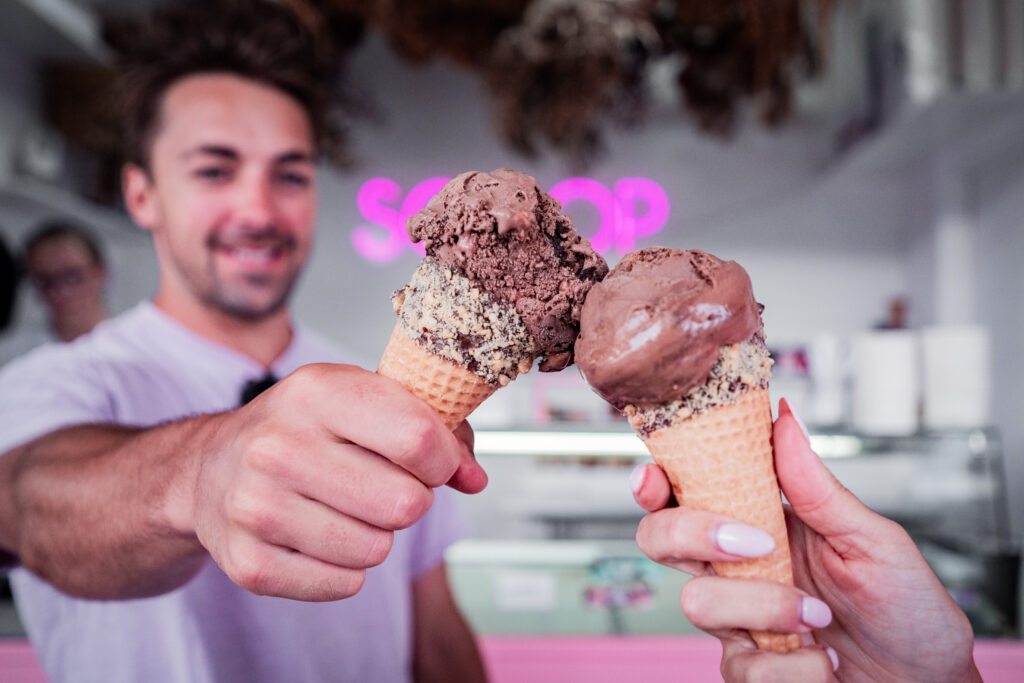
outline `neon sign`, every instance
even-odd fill
[[[621,178],[611,189],[591,178],[573,177],[562,181],[551,188],[550,194],[566,207],[575,202],[588,202],[596,208],[600,218],[597,228],[589,237],[595,250],[602,254],[614,248],[622,255],[635,248],[636,240],[658,233],[667,222],[670,211],[670,203],[664,190],[654,181],[640,177]],[[352,232],[352,243],[362,256],[372,261],[383,262],[396,259],[408,248],[422,255],[424,251],[422,244],[411,244],[406,231],[406,221],[423,208],[449,178],[432,177],[417,184],[404,195],[401,186],[389,178],[379,177],[366,181],[357,193],[357,207],[362,217],[372,225],[359,225]]]

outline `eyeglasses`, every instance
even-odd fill
[[[255,398],[264,391],[268,389],[276,383],[279,379],[272,373],[268,372],[262,377],[247,381],[243,386],[240,393],[239,402],[239,407],[243,406]]]
[[[41,291],[48,291],[59,288],[66,288],[79,286],[85,282],[87,275],[85,268],[77,267],[73,267],[55,271],[49,272],[30,273],[30,278],[34,285]]]

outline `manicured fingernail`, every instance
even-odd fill
[[[644,483],[646,472],[646,464],[641,464],[634,469],[630,475],[629,482],[631,490],[634,495],[638,494]]]
[[[831,647],[826,646],[826,652],[832,664],[833,671],[837,671],[839,664],[838,656],[835,650]]]
[[[767,554],[773,550],[775,546],[774,539],[767,533],[757,528],[742,524],[734,523],[725,523],[712,530],[712,541],[716,547],[725,552],[744,557],[759,557]]]
[[[787,399],[782,399],[785,403],[788,410],[798,424],[806,439],[809,441],[809,432],[805,424],[791,403]]]
[[[814,628],[821,628],[830,624],[832,620],[832,614],[830,609],[827,604],[816,598],[809,596],[802,596],[800,602],[800,621],[805,625]]]

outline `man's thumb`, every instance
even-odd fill
[[[779,405],[779,416],[773,428],[773,443],[776,471],[781,488],[796,515],[807,525],[823,536],[834,538],[868,531],[872,521],[880,518],[840,483],[811,448],[808,438],[801,423],[786,401],[782,399]]]
[[[486,486],[488,482],[488,477],[486,473],[476,460],[474,452],[475,435],[469,424],[464,420],[454,429],[454,434],[462,446],[461,459],[456,471],[446,484],[452,488],[463,493],[473,494],[481,492]]]

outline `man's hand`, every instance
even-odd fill
[[[486,476],[472,456],[472,430],[464,423],[452,434],[428,406],[391,380],[352,366],[320,364],[302,367],[244,407],[206,422],[198,446],[203,455],[195,471],[194,495],[172,515],[182,527],[193,527],[200,542],[233,581],[254,593],[314,601],[334,600],[356,594],[363,584],[366,569],[383,562],[392,547],[393,531],[411,526],[425,515],[434,500],[432,488],[446,484],[465,492],[479,492],[486,484]]]
[[[972,659],[973,635],[968,621],[900,526],[871,511],[836,480],[812,450],[801,425],[783,400],[773,434],[776,469],[781,489],[790,503],[787,516],[796,587],[715,577],[707,562],[767,553],[758,531],[727,518],[684,508],[665,508],[671,492],[661,469],[649,464],[634,477],[635,498],[650,513],[642,522],[636,538],[641,549],[653,559],[700,577],[687,582],[682,595],[682,607],[690,621],[723,642],[722,674],[727,681],[764,680],[876,680],[981,681]],[[785,655],[757,650],[747,632],[750,628],[801,632],[806,647]]]

